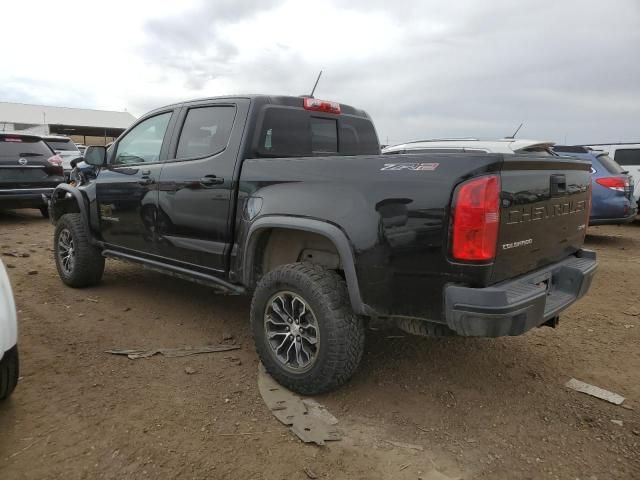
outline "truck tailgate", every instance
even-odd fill
[[[494,266],[491,276],[491,284],[523,274],[561,260],[579,250],[583,243],[589,219],[589,209],[591,182],[590,162],[562,157],[533,157],[506,154],[500,179],[502,185],[499,238]]]

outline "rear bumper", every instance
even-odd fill
[[[54,187],[48,187],[46,188],[16,189],[4,189],[0,188],[0,207],[7,208],[35,208],[47,205],[47,199],[51,197]]]
[[[447,325],[458,334],[464,336],[478,336],[491,337],[519,335],[552,319],[588,292],[597,267],[596,256],[592,251],[583,250],[564,260],[520,277],[485,288],[472,288],[453,285],[447,286],[445,290],[445,305]]]

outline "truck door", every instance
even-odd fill
[[[167,261],[189,268],[221,275],[228,269],[226,259],[232,237],[232,220],[230,216],[235,198],[233,192],[235,168],[250,100],[235,99],[231,101],[213,101],[192,103],[184,106],[178,119],[176,131],[160,176],[157,223],[160,240],[159,245],[160,253]]]
[[[102,237],[110,246],[133,251],[132,254],[156,254],[157,233],[156,228],[158,185],[163,157],[165,157],[169,142],[166,133],[174,111],[170,109],[144,119],[131,129],[114,144],[114,150],[107,167],[102,169],[96,181],[96,195],[98,204]]]

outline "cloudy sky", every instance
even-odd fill
[[[519,136],[577,143],[640,141],[640,0],[446,0],[314,0],[180,0],[42,1],[24,0],[4,5],[0,21],[3,43],[0,70],[0,101],[132,111],[135,115],[176,100],[236,93],[271,93],[297,95],[309,92],[320,68],[325,71],[315,96],[364,108],[373,116],[382,142],[396,143],[410,139],[461,136],[499,137],[511,134],[521,121],[526,122]]]

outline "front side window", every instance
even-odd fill
[[[171,112],[168,112],[149,118],[145,120],[133,128],[117,145],[116,157],[114,161],[115,164],[128,164],[149,163],[158,162],[160,158],[160,153],[165,133],[171,116]]]
[[[209,106],[189,109],[181,133],[176,154],[177,159],[199,158],[219,153],[225,149],[229,140],[236,112],[236,108],[232,106]]]

